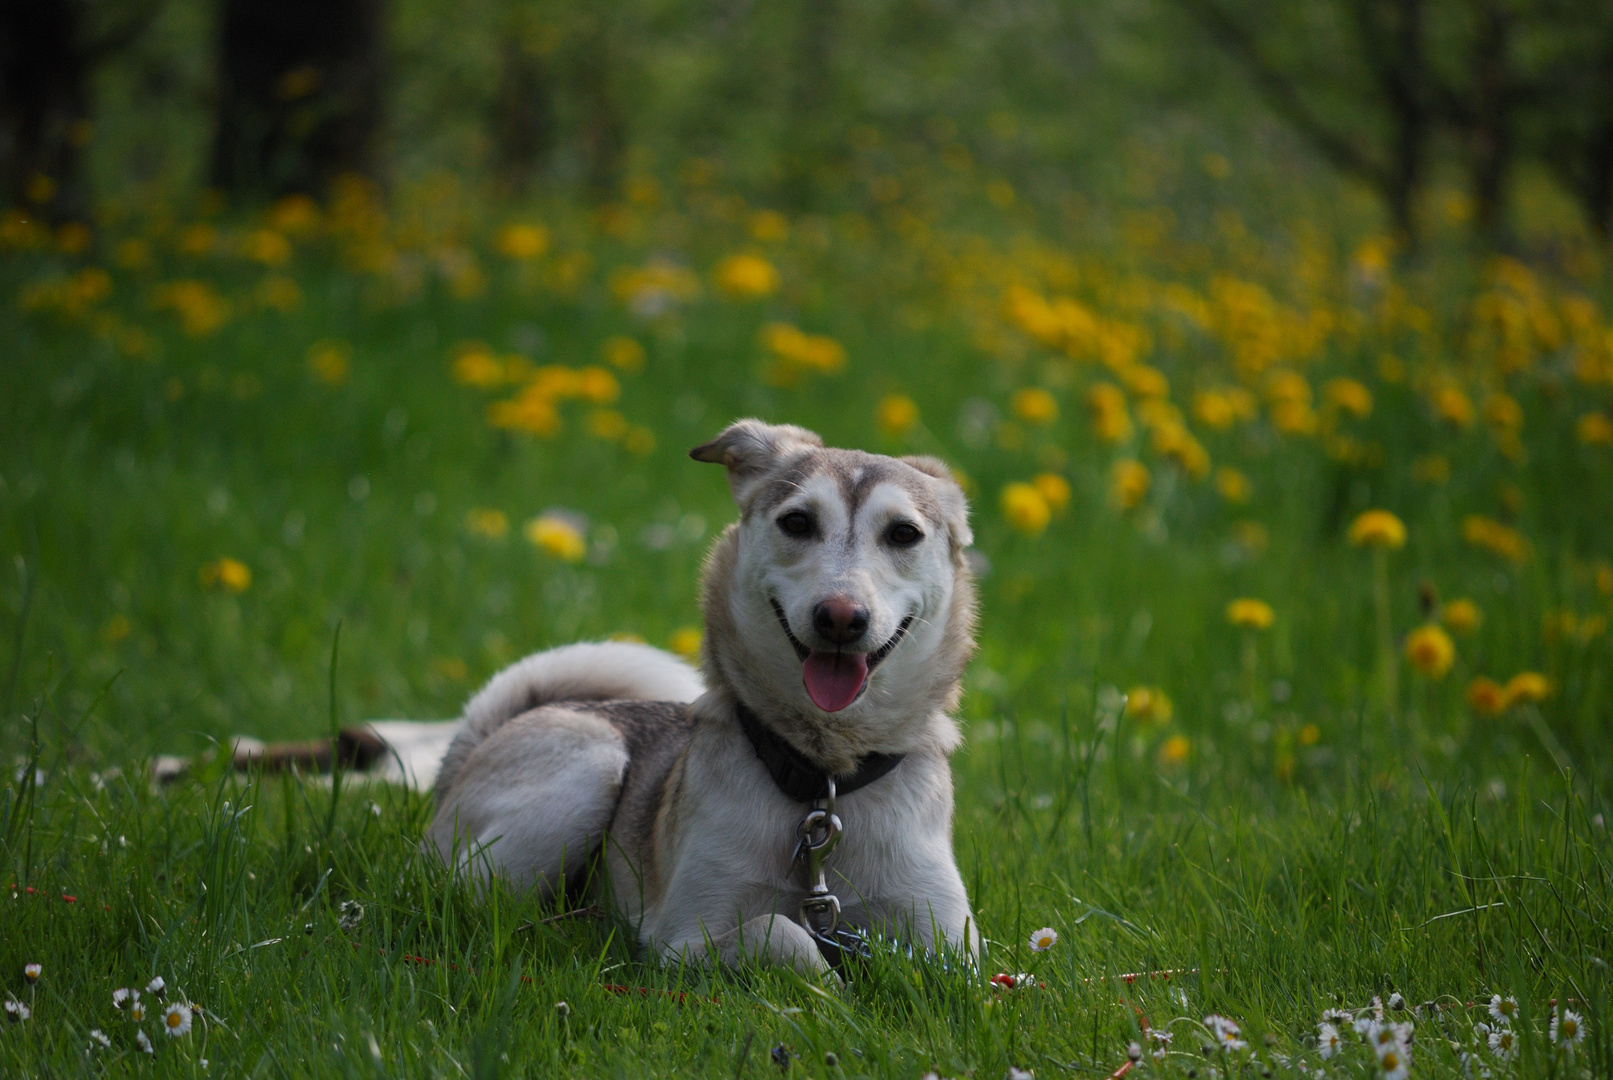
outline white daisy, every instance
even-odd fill
[[[38,963],[30,963],[25,965],[24,970],[24,976],[27,982],[31,984],[37,982],[41,975],[42,971],[42,966]]]
[[[1378,1026],[1378,1022],[1368,1015],[1355,1018],[1351,1021],[1351,1026],[1358,1036],[1370,1040],[1371,1032]]]
[[[20,1001],[8,998],[2,1005],[8,1021],[19,1022],[27,1020],[31,1017],[31,1011],[28,1005]]]
[[[88,1036],[92,1043],[99,1046],[104,1049],[111,1047],[111,1041],[104,1031],[98,1028],[89,1030]]]
[[[1571,1010],[1554,1008],[1550,1026],[1550,1036],[1553,1041],[1571,1053],[1584,1036],[1584,1025],[1582,1017]]]
[[[1381,998],[1375,995],[1372,999],[1370,1005],[1374,1018],[1380,1021],[1384,1019],[1385,1008]]]
[[[1388,1003],[1388,1007],[1392,1010],[1399,1011],[1405,1009],[1405,998],[1398,992],[1393,992],[1390,997]]]
[[[1035,1080],[1034,1072],[1029,1070],[1022,1070],[1016,1067],[1010,1066],[1005,1075],[1005,1080]]]
[[[1162,1046],[1168,1046],[1174,1039],[1173,1033],[1168,1030],[1157,1028],[1150,1028],[1147,1033],[1149,1038]]]
[[[152,978],[145,988],[147,993],[160,997],[163,995],[166,987],[165,980],[159,975]]]
[[[1404,1046],[1397,1044],[1377,1057],[1383,1080],[1405,1080],[1409,1072],[1409,1052]]]
[[[1049,950],[1057,943],[1058,935],[1052,927],[1045,927],[1035,931],[1031,936],[1029,944],[1032,951],[1041,952]]]
[[[169,1005],[162,1014],[162,1022],[164,1031],[170,1036],[176,1037],[188,1034],[192,1026],[192,1010],[183,1003],[176,1002]]]
[[[1140,1062],[1143,1055],[1142,1047],[1137,1041],[1132,1041],[1128,1044],[1127,1051],[1128,1060],[1134,1064]]]
[[[1510,1060],[1516,1057],[1518,1048],[1515,1032],[1508,1026],[1500,1026],[1488,1033],[1487,1042],[1489,1048],[1495,1056],[1504,1060]]]
[[[1342,1050],[1343,1042],[1336,1028],[1330,1023],[1324,1021],[1319,1025],[1318,1044],[1320,1056],[1325,1060],[1330,1059]]]
[[[1377,1025],[1370,1031],[1368,1041],[1380,1055],[1388,1048],[1396,1045],[1405,1046],[1410,1044],[1412,1031],[1410,1024],[1400,1024],[1386,1023]]]
[[[147,1006],[137,998],[129,1005],[128,1011],[129,1017],[133,1022],[142,1023],[146,1016]]]
[[[1348,1026],[1354,1021],[1354,1014],[1342,1008],[1329,1008],[1322,1013],[1321,1021],[1328,1024]]]
[[[136,1040],[138,1045],[141,1050],[149,1054],[154,1054],[154,1048],[151,1041],[143,1029],[137,1029],[136,1034]]]
[[[131,1001],[138,1002],[139,998],[139,991],[128,988],[118,988],[112,992],[112,1001],[114,1008],[121,1010],[125,1009]]]
[[[1505,998],[1498,994],[1492,996],[1488,1006],[1489,1014],[1500,1024],[1511,1024],[1516,1017],[1518,1007],[1516,999],[1510,996]]]
[[[1218,1043],[1226,1035],[1237,1035],[1241,1030],[1235,1021],[1219,1014],[1210,1014],[1204,1018],[1203,1023]]]

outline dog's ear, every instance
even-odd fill
[[[743,419],[732,424],[711,441],[691,450],[690,457],[697,461],[724,465],[735,501],[744,507],[753,493],[757,483],[780,458],[823,447],[822,439],[815,433],[793,425],[771,425],[755,419]]]
[[[960,552],[972,544],[973,539],[968,520],[969,509],[966,497],[951,468],[942,460],[929,456],[906,456],[899,460],[936,480],[935,486],[940,507],[948,528],[954,551]]]

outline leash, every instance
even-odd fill
[[[809,810],[796,826],[791,868],[800,867],[802,884],[809,892],[799,905],[798,919],[830,966],[837,970],[849,959],[865,959],[872,953],[862,932],[840,927],[841,903],[826,883],[825,862],[844,835],[844,824],[835,812],[836,794],[847,794],[873,783],[895,769],[906,755],[875,753],[862,758],[853,772],[838,778],[804,756],[759,720],[744,703],[736,703],[737,719],[778,789],[793,801],[808,803]]]

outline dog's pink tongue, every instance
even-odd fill
[[[811,701],[825,712],[838,712],[851,704],[862,689],[868,673],[867,655],[860,653],[835,653],[813,650],[803,664],[803,680]]]

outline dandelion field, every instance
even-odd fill
[[[0,540],[13,565],[0,590],[5,619],[0,994],[14,1005],[0,1040],[5,1075],[925,1075],[1400,1076],[1609,1076],[1613,853],[1606,829],[1613,590],[1613,314],[1596,250],[1564,236],[1538,261],[1472,258],[1453,240],[1411,265],[1348,204],[1311,206],[1291,224],[1245,223],[1230,199],[1080,208],[1045,222],[956,154],[918,166],[869,142],[866,198],[833,213],[792,217],[745,202],[699,165],[631,180],[610,207],[489,205],[441,181],[381,198],[355,181],[324,207],[289,198],[258,214],[109,207],[100,226],[50,232],[17,214],[0,223]],[[721,477],[684,453],[740,414],[804,424],[838,445],[945,456],[974,500],[984,625],[963,708],[956,848],[990,950],[979,973],[942,958],[879,954],[840,991],[775,972],[660,969],[609,918],[497,890],[482,898],[415,855],[430,798],[352,777],[236,776],[212,752],[234,735],[303,740],[366,718],[450,717],[480,680],[531,649],[620,633],[697,654],[697,575],[702,552],[732,513]],[[179,781],[153,786],[146,763],[158,753],[196,757]],[[1224,160],[1183,184],[1213,188]],[[176,1002],[190,1027],[164,1035]]]

